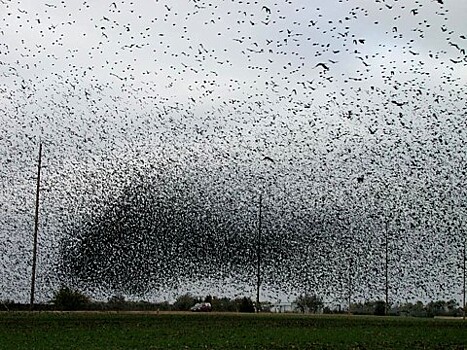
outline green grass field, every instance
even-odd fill
[[[455,320],[342,316],[275,315],[235,314],[148,314],[126,313],[5,313],[0,313],[0,349],[463,349],[467,348],[467,322]]]

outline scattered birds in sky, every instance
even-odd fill
[[[389,235],[391,300],[459,297],[461,248],[465,235],[465,165],[467,105],[466,5],[463,0],[421,2],[416,0],[328,1],[150,1],[81,2],[0,0],[0,34],[0,258],[3,298],[27,298],[29,278],[36,169],[38,143],[43,142],[43,172],[40,208],[39,298],[45,299],[63,282],[101,296],[118,292],[155,298],[192,289],[221,295],[236,290],[253,295],[258,221],[257,189],[263,193],[262,296],[272,299],[295,293],[316,292],[338,303],[346,300],[350,275],[355,299],[381,298],[384,292],[383,279],[385,233]]]

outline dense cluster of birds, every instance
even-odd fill
[[[414,0],[252,1],[86,1],[72,2],[53,0],[28,2],[0,0],[0,272],[2,283],[0,298],[26,298],[29,291],[38,146],[43,144],[37,289],[39,299],[46,300],[61,283],[87,291],[97,298],[119,293],[155,299],[188,291],[195,293],[254,295],[258,259],[261,255],[261,297],[270,300],[312,291],[340,304],[350,294],[355,300],[384,298],[386,261],[391,300],[460,298],[466,233],[467,27],[463,18],[467,8],[463,0],[418,1]]]

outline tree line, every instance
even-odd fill
[[[43,311],[178,311],[189,311],[196,303],[209,302],[213,311],[222,312],[230,312],[253,313],[257,311],[256,306],[250,297],[245,296],[236,298],[220,297],[208,295],[205,297],[195,296],[190,293],[186,293],[177,297],[174,302],[155,302],[127,300],[123,295],[113,295],[105,301],[95,301],[85,294],[78,290],[64,286],[55,292],[53,297],[48,303],[34,304],[34,310]],[[298,296],[291,304],[287,312],[294,312],[318,314],[330,314],[349,313],[357,315],[374,315],[383,316],[386,312],[385,302],[380,300],[360,302],[350,304],[350,308],[332,307],[324,302],[323,298],[313,293],[306,293]],[[401,303],[387,306],[388,315],[395,316],[428,317],[443,316],[463,317],[463,307],[454,300],[436,300],[425,304],[421,301]],[[30,310],[30,305],[16,302],[12,300],[0,300],[0,310],[9,311],[25,311]],[[264,302],[261,305],[261,312],[274,312],[274,303]]]

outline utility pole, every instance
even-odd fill
[[[351,312],[351,308],[352,294],[352,276],[353,262],[352,257],[350,257],[349,262],[348,282],[348,313],[350,316]]]
[[[463,252],[463,306],[463,319],[465,322],[466,316],[466,270],[466,241],[467,237],[464,232]]]
[[[388,297],[389,293],[388,278],[388,227],[389,225],[387,220],[386,219],[385,228],[385,315],[389,314],[388,313]]]
[[[34,235],[33,252],[32,271],[31,284],[30,305],[30,309],[33,310],[34,306],[35,284],[36,271],[37,249],[38,228],[39,216],[39,197],[40,185],[41,165],[42,149],[42,145],[40,142],[39,149],[38,166],[37,175],[36,194],[35,217]]]
[[[262,193],[260,193],[259,202],[259,210],[258,227],[257,248],[257,281],[256,302],[256,309],[258,313],[261,310],[260,301],[260,296],[261,274],[261,245],[262,213]]]
[[[260,190],[259,201],[259,211],[258,215],[259,215],[258,221],[257,252],[257,279],[256,302],[256,307],[257,313],[261,311],[260,297],[261,275],[261,258],[262,224],[262,202],[263,192],[264,191]],[[267,161],[274,164],[275,162],[271,157],[265,156],[262,161]]]

